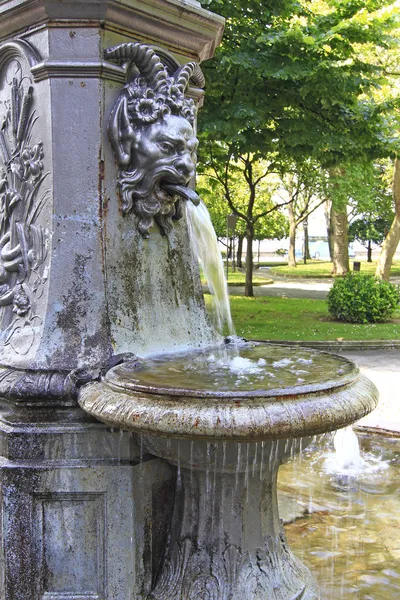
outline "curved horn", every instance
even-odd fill
[[[179,88],[181,92],[184,92],[193,73],[197,65],[195,62],[189,62],[179,69],[174,75],[174,79],[178,88]]]
[[[194,85],[198,86],[200,88],[204,88],[205,84],[205,78],[203,73],[198,63],[197,65],[197,62],[192,76],[191,79]]]
[[[167,75],[163,64],[155,52],[147,46],[137,43],[126,43],[105,50],[104,54],[105,58],[118,61],[130,61],[136,64],[141,74],[152,88],[156,92],[164,92],[167,88]]]

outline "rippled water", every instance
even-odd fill
[[[215,392],[251,392],[288,387],[301,388],[308,385],[323,386],[330,380],[338,382],[352,372],[354,366],[344,358],[307,349],[264,344],[248,343],[239,347],[227,348],[226,353],[204,351],[187,354],[178,354],[149,359],[143,362],[140,368],[129,371],[129,364],[123,376],[124,379],[141,386],[155,386]],[[125,370],[122,366],[120,374]]]
[[[368,437],[360,439],[364,465],[356,475],[352,470],[338,469],[333,456],[333,444],[330,436],[308,449],[289,463],[281,467],[279,474],[279,483],[281,514],[286,523],[286,534],[291,548],[317,578],[321,587],[321,600],[397,600],[400,596],[400,440],[388,440]]]

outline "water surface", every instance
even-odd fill
[[[289,463],[280,467],[278,488],[281,495],[281,515],[287,522],[286,533],[290,547],[318,579],[321,589],[321,600],[400,600],[400,440],[388,440],[376,438],[360,438],[364,465],[358,472],[336,469],[332,454],[333,444],[326,441],[308,449]]]
[[[118,368],[125,381],[133,385],[166,388],[186,389],[206,393],[220,392],[253,393],[284,388],[295,389],[297,393],[310,386],[316,389],[328,387],[328,382],[333,381],[338,385],[354,372],[355,367],[352,363],[341,357],[308,349],[267,344],[248,343],[239,347],[227,348],[157,357],[144,361],[140,368],[129,371],[129,365]]]

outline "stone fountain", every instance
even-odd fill
[[[198,63],[211,56],[222,36],[223,20],[193,1],[159,0],[155,2],[99,0],[79,4],[64,1],[22,0],[1,5],[0,88],[0,389],[1,513],[0,596],[6,600],[127,600],[262,599],[286,600],[319,598],[310,572],[290,553],[279,521],[276,496],[276,477],[279,464],[304,447],[312,436],[348,425],[370,411],[376,404],[376,390],[347,360],[317,352],[255,344],[225,346],[212,327],[204,307],[197,262],[190,245],[187,216],[201,202],[194,189],[196,112],[202,101],[204,78]],[[255,377],[232,375],[231,362],[238,359],[255,366]],[[217,355],[216,368],[209,368],[210,351]]]

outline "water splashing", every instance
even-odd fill
[[[363,466],[364,462],[361,456],[358,439],[351,426],[337,431],[334,436],[335,457],[338,470],[361,470]]]
[[[196,207],[189,201],[186,206],[190,238],[193,249],[199,259],[212,296],[216,318],[216,324],[219,331],[222,331],[226,327],[230,335],[235,335],[235,332],[231,315],[228,290],[224,270],[223,262],[216,234],[208,211],[203,201]]]

